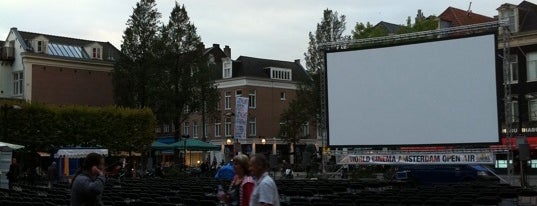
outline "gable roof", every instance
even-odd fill
[[[394,34],[403,26],[387,22],[382,21],[380,22],[373,27],[380,27],[385,28],[388,33],[390,34]]]
[[[523,1],[517,6],[518,10],[519,26],[519,31],[522,31],[520,32],[526,31],[537,30],[537,5],[527,1]]]
[[[275,67],[276,68],[284,68],[292,70],[292,81],[304,81],[308,80],[308,76],[306,72],[302,66],[299,62],[294,62],[266,59],[244,56],[239,56],[236,61],[233,62],[233,77],[238,77],[245,76],[249,77],[270,78],[270,72],[267,68]]]
[[[110,56],[115,59],[119,58],[120,51],[114,46],[109,42],[96,41],[79,39],[68,37],[59,36],[39,33],[30,32],[22,31],[18,31],[17,29],[13,29],[16,33],[22,39],[20,40],[26,44],[26,49],[25,47],[26,52],[34,52],[29,41],[39,36],[42,36],[48,39],[49,43],[53,43],[63,45],[82,47],[82,48],[91,44],[96,43],[100,44],[103,48],[102,53],[103,61],[112,61],[105,58]],[[92,61],[96,61],[93,58]],[[67,57],[61,57],[64,58],[69,58]],[[54,57],[59,57],[58,55]]]
[[[467,11],[452,7],[448,7],[448,8],[438,16],[441,21],[445,21],[450,22],[452,27],[467,25],[482,23],[494,21],[496,20],[494,18],[482,15],[476,13],[468,12]]]

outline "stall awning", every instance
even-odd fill
[[[0,142],[0,148],[5,148],[13,150],[21,149],[25,147],[24,146],[15,144],[8,143],[4,142]]]
[[[151,145],[151,148],[157,150],[171,150],[175,149],[175,146],[174,145],[162,143],[158,141],[154,141]]]
[[[180,150],[181,150],[185,149],[185,145],[186,143],[186,148],[187,150],[198,151],[216,151],[221,150],[219,146],[196,139],[187,139],[185,143],[185,140],[181,140],[169,145],[174,145],[174,147]]]
[[[108,149],[94,148],[74,148],[72,149],[59,149],[54,155],[55,158],[63,157],[72,158],[83,158],[87,156],[87,155],[91,153],[95,153],[103,155],[108,155]]]

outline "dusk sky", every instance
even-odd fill
[[[421,9],[425,16],[438,15],[450,6],[461,9],[467,10],[470,3],[472,12],[492,17],[498,14],[496,10],[503,3],[520,4],[521,0],[444,0],[440,1],[422,0],[407,0],[401,1],[391,0],[234,0],[184,0],[176,2],[185,5],[189,16],[197,28],[198,33],[207,47],[216,42],[222,46],[229,45],[232,50],[232,58],[236,59],[239,55],[291,61],[295,59],[303,59],[308,45],[308,32],[315,30],[317,23],[321,21],[323,10],[328,8],[347,16],[347,23],[346,34],[350,34],[356,22],[370,22],[374,24],[383,21],[398,24],[405,24],[408,16],[415,17],[418,9]],[[109,41],[120,50],[124,28],[138,0],[2,0],[0,10],[0,39],[5,40],[11,27],[17,27],[18,30],[99,41]],[[161,22],[166,23],[176,0],[156,0],[158,10],[162,15]],[[530,2],[537,4],[537,0],[530,0]]]

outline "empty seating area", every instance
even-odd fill
[[[343,206],[357,205],[364,206],[403,206],[446,205],[460,206],[495,205],[537,205],[537,192],[497,183],[467,183],[443,185],[418,186],[401,183],[372,181],[342,180],[277,180],[282,205]],[[113,180],[108,180],[103,197],[104,205],[119,206],[126,206],[147,205],[151,206],[206,205],[218,205],[218,201],[215,196],[215,190],[220,183],[225,187],[230,183],[215,180],[210,178],[166,179],[156,179],[130,180],[124,180],[120,182]],[[0,190],[0,206],[37,205],[69,205],[69,191],[67,183],[58,184],[51,190],[41,186],[19,186],[16,191]]]

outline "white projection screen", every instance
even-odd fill
[[[454,144],[499,143],[498,101],[495,50],[495,34],[481,35],[435,41],[368,49],[340,51],[330,51],[326,53],[326,71],[328,115],[328,145],[333,146],[371,146],[394,145],[431,145]]]

